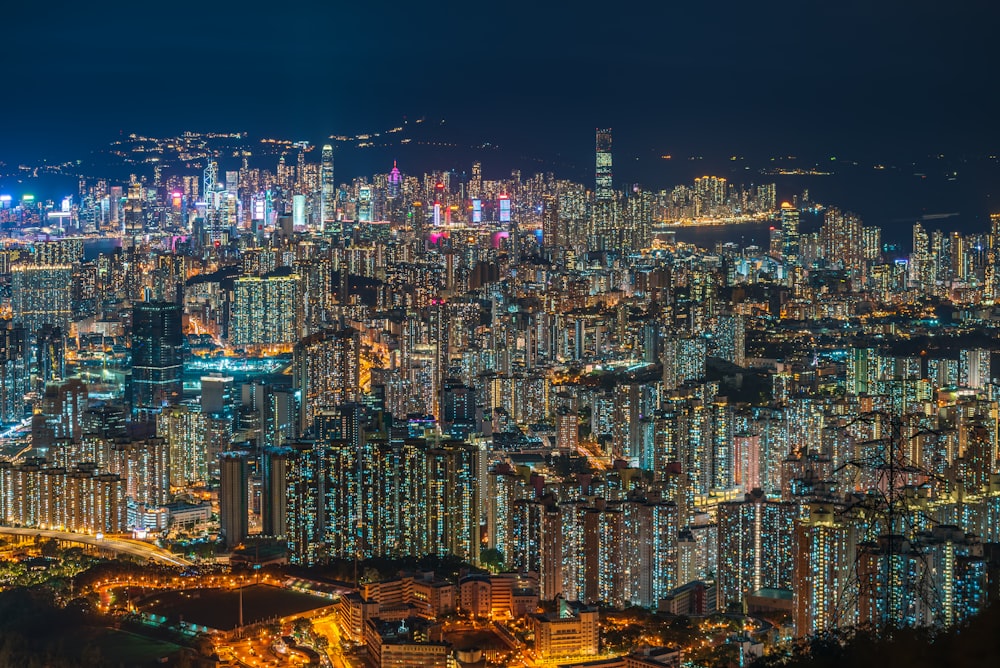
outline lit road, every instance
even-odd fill
[[[149,543],[125,538],[109,537],[98,538],[92,535],[32,528],[22,528],[0,527],[0,534],[48,538],[87,545],[110,551],[151,560],[163,564],[174,566],[191,566],[192,562]]]

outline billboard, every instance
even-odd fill
[[[499,221],[503,223],[511,221],[511,205],[510,198],[503,194],[499,199]]]

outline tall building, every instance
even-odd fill
[[[781,221],[782,259],[789,264],[795,264],[798,260],[800,250],[799,245],[800,240],[799,227],[799,211],[791,204],[787,202],[783,202],[780,209]]]
[[[0,322],[0,424],[18,421],[24,417],[26,407],[25,396],[29,389],[29,373],[28,360],[29,352],[24,327],[13,326],[8,322]]]
[[[719,604],[723,609],[730,605],[741,605],[747,596],[762,589],[791,589],[792,571],[792,537],[796,506],[789,503],[769,501],[758,491],[747,496],[745,501],[722,503],[718,509],[718,572]]]
[[[65,376],[65,341],[63,331],[59,328],[46,323],[36,332],[35,359],[35,379],[36,387],[44,387],[45,383],[62,380]]]
[[[612,174],[612,138],[611,129],[597,129],[596,134],[596,158],[595,181],[595,202],[609,202],[614,197]]]
[[[14,322],[22,325],[30,338],[43,326],[47,324],[60,328],[62,332],[69,332],[71,320],[72,270],[71,265],[33,265],[23,264],[11,266],[11,304]]]
[[[132,312],[132,408],[134,415],[145,416],[160,411],[166,406],[178,403],[182,396],[183,343],[182,310],[180,305],[166,302],[142,302],[135,305]]]
[[[79,441],[83,435],[83,418],[88,404],[88,393],[87,384],[76,378],[47,384],[39,408],[32,417],[32,445],[36,450],[40,449],[44,450],[52,446],[57,440],[68,439]]]
[[[301,394],[300,429],[303,433],[312,427],[314,417],[322,411],[332,410],[341,404],[357,400],[361,393],[361,351],[360,334],[356,329],[348,328],[340,331],[324,330],[299,341],[293,349],[293,385]]]
[[[792,579],[793,603],[793,621],[796,637],[808,637],[835,629],[852,626],[855,620],[856,609],[850,583],[854,560],[854,530],[836,517],[832,504],[816,502],[809,505],[807,517],[796,521],[793,547],[794,559]]]
[[[612,169],[611,129],[598,129],[596,133],[596,149],[595,182],[592,230],[588,246],[597,250],[622,250],[621,230],[617,229],[615,193],[613,188]]]
[[[209,456],[207,444],[207,421],[206,416],[197,405],[184,404],[171,406],[156,415],[156,434],[166,440],[170,453],[170,484],[175,487],[185,487],[197,483],[207,483],[209,479]]]
[[[219,506],[220,528],[225,540],[226,547],[231,549],[242,543],[249,531],[249,470],[247,456],[244,452],[231,451],[220,454],[220,463],[221,483],[219,495]]]
[[[336,188],[334,178],[334,162],[332,145],[327,144],[322,147],[321,157],[320,182],[321,189],[320,196],[320,232],[325,231],[328,224],[335,222],[336,212]]]
[[[287,514],[289,461],[294,455],[294,450],[287,447],[266,448],[262,454],[261,493],[261,517],[262,533],[266,536],[278,538],[285,538],[287,531]]]
[[[241,277],[235,281],[230,315],[229,340],[232,345],[240,347],[253,346],[289,346],[298,340],[300,320],[299,289],[299,276],[285,276],[257,277]]]

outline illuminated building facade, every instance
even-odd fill
[[[49,265],[19,264],[11,267],[11,305],[15,324],[20,324],[31,338],[45,324],[56,326],[64,332],[69,332],[72,314],[72,265]]]
[[[791,503],[769,501],[759,491],[743,501],[722,503],[718,508],[718,573],[719,603],[722,608],[735,604],[741,605],[746,596],[765,588],[790,590],[792,577],[792,536],[796,507]]]
[[[132,374],[131,389],[132,411],[139,416],[147,416],[180,401],[182,394],[183,339],[182,320],[182,310],[181,305],[163,302],[141,302],[132,308]]]
[[[229,325],[229,341],[233,346],[252,347],[289,346],[299,339],[300,308],[299,277],[293,275],[289,276],[254,277],[242,277],[235,280]]]

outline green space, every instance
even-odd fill
[[[97,650],[97,654],[106,664],[132,666],[149,665],[161,662],[166,658],[174,655],[181,651],[182,647],[173,643],[137,635],[133,633],[109,629],[81,629],[66,640],[69,648],[77,647],[81,653]]]
[[[240,592],[236,589],[193,589],[189,590],[160,592],[139,603],[140,610],[163,619],[169,624],[185,623],[217,630],[231,630],[239,625]],[[243,624],[248,625],[303,613],[330,605],[328,599],[266,585],[253,585],[242,588]]]

